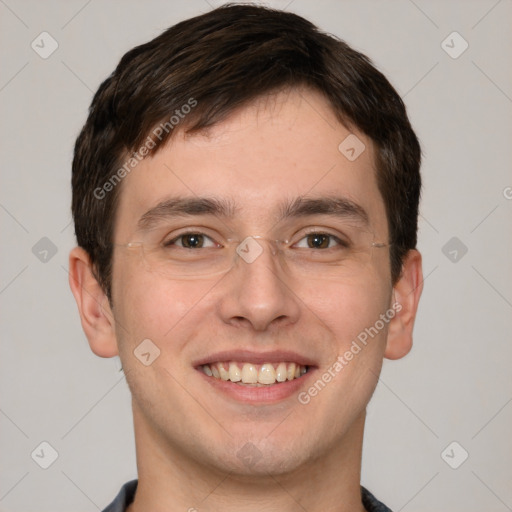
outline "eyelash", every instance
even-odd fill
[[[351,244],[347,241],[343,240],[334,234],[316,229],[306,232],[294,245],[295,245],[306,238],[311,235],[321,235],[326,236],[335,241],[340,247],[344,248],[348,248]],[[206,234],[198,230],[192,231],[193,230],[184,232],[173,238],[163,243],[163,246],[167,248],[175,244],[175,242],[184,237],[188,235],[201,235],[208,239],[215,244],[220,245],[213,238]],[[322,250],[334,248],[332,246]],[[178,247],[186,248],[187,247],[179,246]]]
[[[317,230],[313,230],[313,231],[306,233],[302,237],[299,241],[294,244],[295,245],[299,242],[307,238],[308,236],[313,235],[319,235],[326,236],[335,241],[339,247],[344,248],[348,248],[350,245],[347,241],[343,240],[337,236],[331,233]],[[327,247],[327,248],[323,250],[336,248],[334,247]]]
[[[178,240],[188,235],[201,235],[210,240],[216,244],[218,243],[213,240],[213,238],[199,231],[188,231],[183,233],[182,233],[170,240],[164,242],[163,245],[165,247],[169,247],[173,245]]]

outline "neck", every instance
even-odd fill
[[[137,454],[138,484],[134,502],[127,508],[127,512],[141,512],[149,510],[156,512],[172,512],[180,510],[222,510],[226,512],[274,511],[287,512],[302,510],[317,512],[328,510],[339,512],[365,512],[361,501],[360,484],[361,461],[365,411],[358,417],[337,446],[287,473],[258,475],[243,475],[223,472],[194,460],[177,447],[168,443],[147,424],[134,403],[134,422]]]

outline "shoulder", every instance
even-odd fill
[[[361,490],[362,498],[363,505],[368,512],[393,512],[386,505],[381,502],[369,491],[365,487],[361,486]]]
[[[135,479],[124,484],[112,503],[105,508],[102,512],[125,512],[128,505],[132,503],[133,501],[138,482],[138,479]]]

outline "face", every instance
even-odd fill
[[[123,180],[116,222],[112,289],[117,345],[132,396],[137,428],[158,439],[163,452],[178,453],[212,468],[244,474],[289,472],[343,444],[361,418],[375,387],[385,349],[389,322],[381,320],[393,303],[388,246],[353,252],[341,266],[318,262],[303,265],[282,257],[286,250],[338,251],[337,237],[347,229],[366,234],[360,240],[386,242],[389,236],[384,204],[376,184],[373,146],[369,139],[357,131],[351,132],[339,123],[323,97],[311,91],[293,91],[255,102],[206,132],[186,136],[180,132],[152,158],[145,159]],[[171,240],[174,251],[209,251],[226,250],[228,237],[241,241],[252,235],[289,242],[281,253],[272,243],[256,238],[244,249],[261,252],[252,263],[239,257],[226,272],[185,278],[166,274],[155,248]],[[220,212],[172,207],[178,197],[181,205],[206,198],[232,207]],[[337,148],[353,132],[366,147],[353,162]],[[286,215],[284,206],[307,198],[314,207]],[[376,332],[355,350],[353,341],[372,326]],[[227,381],[226,374],[234,380],[284,380],[270,385]],[[144,339],[146,352],[147,366],[133,354]],[[308,371],[289,381],[294,376],[292,362]],[[131,242],[142,242],[144,249],[121,247]],[[311,232],[330,234],[333,238],[309,236]],[[339,208],[324,208],[333,198]],[[179,238],[188,229],[193,235]]]

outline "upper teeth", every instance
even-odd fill
[[[206,375],[225,380],[229,380],[233,382],[241,382],[247,384],[261,384],[266,385],[293,379],[299,377],[307,372],[307,367],[293,363],[288,363],[284,362],[278,363],[266,363],[261,365],[250,363],[224,362],[219,362],[202,365],[201,368]]]

